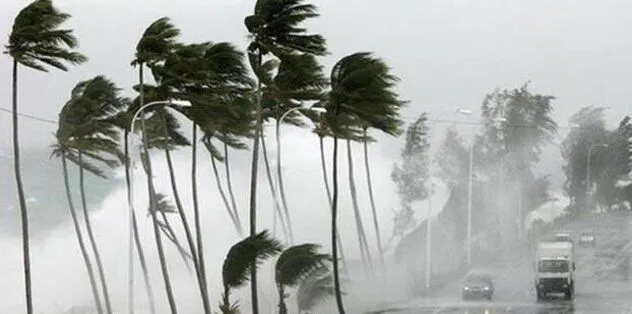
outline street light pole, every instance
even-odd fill
[[[608,144],[602,143],[593,143],[589,148],[587,158],[586,180],[585,184],[586,188],[585,194],[586,196],[586,205],[588,208],[588,203],[590,187],[591,186],[590,181],[590,169],[592,152],[593,148],[597,147],[601,147],[605,148],[608,147]]]
[[[468,182],[468,191],[467,214],[467,266],[469,267],[471,264],[471,251],[472,223],[472,209],[473,187],[473,151],[474,141],[471,142],[469,149]],[[468,116],[472,115],[472,111],[465,109],[458,109],[457,113]]]
[[[288,226],[288,230],[290,243],[293,243],[293,235],[292,231],[290,227],[290,220],[288,207],[286,202],[284,193],[283,184],[281,165],[281,154],[280,127],[284,119],[291,113],[296,112],[300,110],[311,110],[317,112],[323,112],[326,110],[324,108],[316,107],[295,107],[288,110],[281,115],[276,124],[276,143],[277,147],[276,152],[276,157],[277,179],[279,187],[278,191],[280,194],[282,203],[285,210],[286,218],[285,216]]]
[[[128,261],[128,274],[130,286],[130,291],[128,291],[128,301],[130,309],[130,313],[133,312],[134,295],[133,290],[133,285],[134,269],[133,265],[134,243],[134,224],[133,222],[135,214],[134,203],[134,161],[133,154],[130,154],[130,162],[132,170],[130,173],[130,192],[128,205],[129,209],[128,222],[128,247],[128,252],[129,256]],[[129,146],[134,147],[135,122],[140,114],[149,107],[160,105],[164,105],[169,106],[176,103],[181,106],[188,106],[192,105],[188,102],[172,100],[165,101],[156,101],[148,103],[142,106],[136,111],[131,120],[130,127],[130,134],[132,138]]]

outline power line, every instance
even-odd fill
[[[52,124],[57,124],[57,121],[52,120],[45,118],[33,115],[21,113],[18,113],[18,115],[26,118],[41,122]],[[13,112],[14,111],[6,108],[0,107],[0,111],[6,112],[12,114]]]

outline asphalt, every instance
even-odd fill
[[[576,244],[577,263],[576,285],[576,293],[573,300],[567,301],[560,297],[552,297],[540,302],[536,300],[534,285],[534,252],[532,248],[516,250],[508,256],[497,259],[484,267],[493,271],[495,293],[493,301],[462,301],[461,296],[461,286],[459,282],[453,282],[421,298],[396,303],[377,310],[372,313],[504,313],[632,313],[632,273],[629,269],[632,258],[632,213],[615,213],[585,216],[555,231],[568,231],[577,236],[581,231],[590,230],[595,234],[596,242],[595,247],[582,247]]]

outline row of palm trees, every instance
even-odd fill
[[[339,312],[344,313],[338,261],[340,253],[337,220],[339,196],[338,163],[339,140],[347,140],[350,187],[362,260],[369,275],[373,267],[366,234],[360,215],[351,156],[351,141],[364,142],[365,171],[370,179],[368,156],[369,129],[373,128],[390,135],[399,135],[402,123],[398,114],[404,103],[393,90],[398,80],[383,61],[369,53],[354,53],[337,61],[328,79],[316,58],[327,53],[324,37],[309,33],[302,26],[303,21],[319,16],[316,7],[301,0],[257,0],[253,13],[244,20],[251,39],[244,55],[233,44],[208,42],[188,44],[179,42],[180,31],[166,18],[161,18],[150,25],[141,36],[131,65],[138,68],[137,97],[133,100],[122,96],[116,85],[102,75],[78,83],[60,113],[53,154],[61,159],[72,221],[91,285],[96,308],[99,313],[113,313],[105,272],[89,218],[83,179],[85,171],[104,178],[108,168],[124,165],[126,177],[132,235],[152,310],[155,296],[149,281],[147,262],[140,244],[132,190],[130,141],[136,130],[133,125],[139,119],[142,138],[141,163],[147,175],[149,208],[166,296],[172,313],[178,313],[164,250],[163,238],[174,244],[188,268],[192,265],[205,313],[211,313],[197,187],[197,146],[200,141],[209,154],[217,185],[227,212],[238,234],[245,237],[232,187],[229,162],[229,149],[247,149],[247,141],[252,141],[252,154],[248,236],[230,250],[223,268],[224,292],[221,309],[226,314],[238,309],[229,302],[229,291],[250,281],[252,312],[258,314],[257,262],[282,252],[281,245],[257,227],[257,177],[261,144],[269,185],[276,201],[275,209],[289,243],[293,244],[292,225],[278,158],[278,187],[274,185],[265,147],[263,124],[273,120],[278,130],[282,122],[303,127],[307,118],[315,126],[314,131],[319,137],[323,174],[331,211],[331,257],[316,252],[317,245],[309,244],[293,246],[283,251],[277,261],[276,278],[279,294],[279,311],[285,313],[286,287],[299,286],[304,296],[333,290]],[[88,59],[76,50],[77,42],[72,31],[60,27],[71,16],[57,10],[50,0],[36,0],[19,12],[15,20],[6,51],[13,59],[13,122],[15,174],[22,219],[22,226],[27,313],[33,313],[31,290],[27,209],[20,175],[18,129],[18,64],[41,71],[55,68],[66,71],[68,64],[78,65]],[[190,226],[176,182],[171,152],[182,146],[191,146],[191,179],[194,226]],[[163,150],[169,171],[174,205],[155,189],[153,178],[151,149]],[[68,160],[79,167],[83,227],[74,205],[68,175]],[[333,138],[332,182],[330,187],[323,145],[325,137]],[[374,224],[382,268],[384,263],[377,212],[369,180],[369,191]],[[186,238],[183,246],[168,218],[170,214],[177,214]],[[190,139],[182,130],[175,112],[192,122]],[[219,175],[217,162],[224,162],[227,195]],[[146,84],[146,69],[150,72],[155,84]],[[308,106],[320,110],[295,110]],[[326,275],[330,263],[333,276]],[[88,236],[85,242],[82,227]]]

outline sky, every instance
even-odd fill
[[[582,106],[608,106],[608,121],[613,124],[629,113],[629,87],[628,76],[632,71],[632,38],[625,32],[632,28],[632,3],[628,1],[557,1],[531,0],[527,1],[483,0],[474,1],[456,0],[414,1],[314,0],[322,15],[308,25],[310,31],[322,34],[327,40],[330,54],[322,60],[328,70],[337,59],[356,51],[370,51],[385,59],[401,79],[399,90],[402,97],[410,102],[404,112],[405,120],[410,121],[426,110],[439,119],[464,119],[453,114],[457,108],[478,109],[485,94],[496,88],[514,88],[530,80],[531,91],[556,96],[554,115],[562,126],[571,114]],[[21,112],[53,119],[69,96],[70,89],[79,81],[103,74],[128,91],[136,79],[134,69],[129,65],[135,45],[144,29],[157,18],[168,15],[182,31],[182,41],[230,41],[241,47],[246,47],[247,35],[242,19],[252,11],[253,1],[239,0],[178,0],[134,0],[130,1],[56,0],[56,5],[73,16],[66,26],[73,28],[80,41],[80,50],[91,59],[88,63],[65,72],[38,73],[22,67],[19,72],[19,103]],[[53,127],[37,122],[23,120],[21,142],[26,146],[51,144]],[[11,60],[4,53],[0,58],[0,107],[10,107]],[[4,30],[6,42],[14,16],[29,1],[3,0],[0,4],[0,29]],[[0,116],[0,128],[6,132],[11,127],[9,114],[2,112]],[[0,140],[0,147],[7,149],[11,138],[3,135]]]

